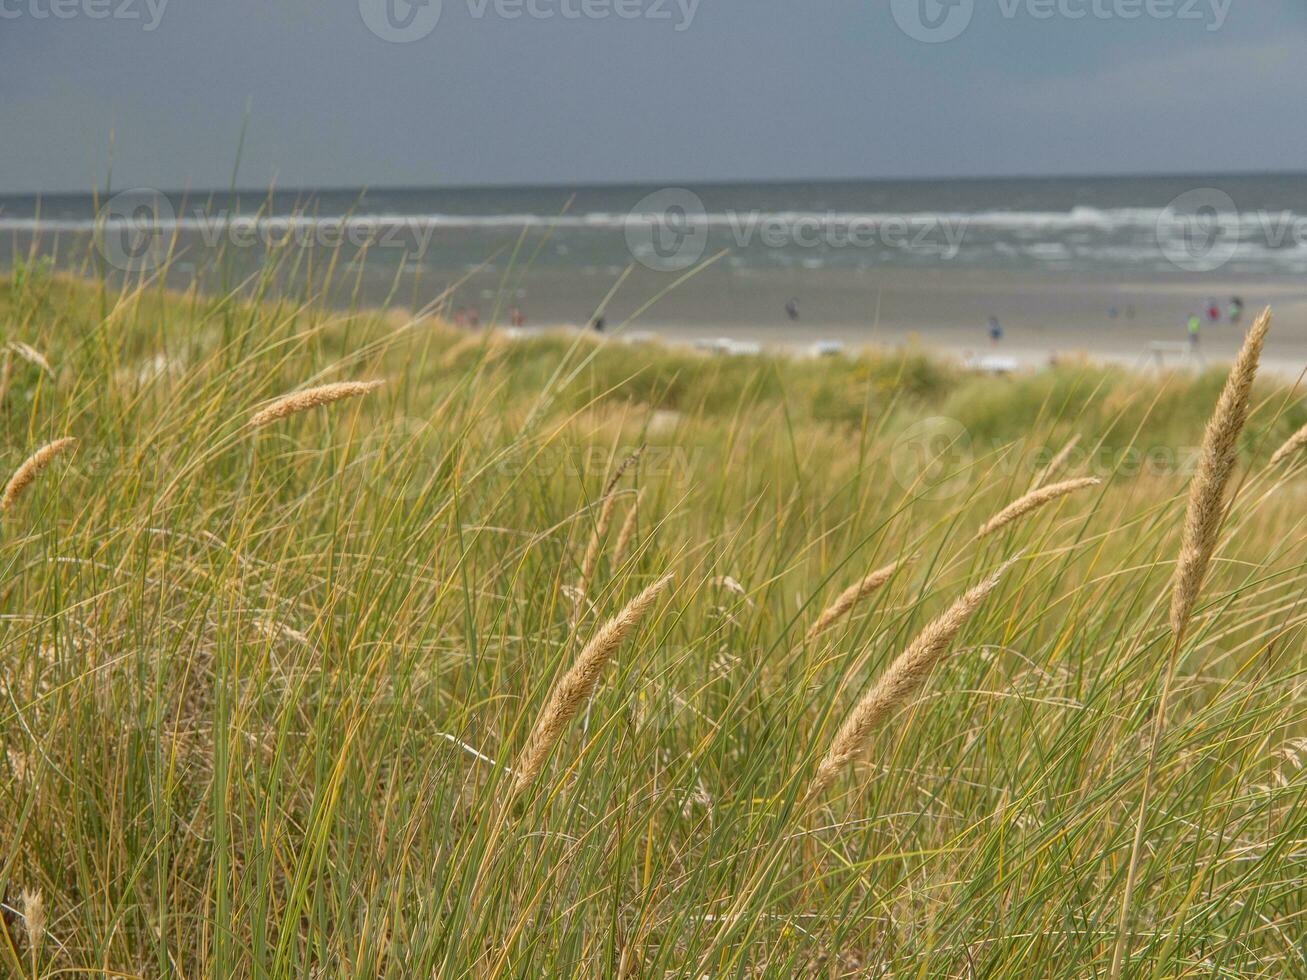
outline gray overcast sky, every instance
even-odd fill
[[[0,192],[84,191],[104,181],[113,133],[113,186],[226,187],[246,106],[251,118],[239,184],[249,187],[613,182],[974,175],[1307,170],[1301,67],[1307,52],[1307,10],[1300,0],[947,0],[852,0],[808,5],[788,0],[699,0],[628,0],[532,0],[534,14],[508,0],[445,0],[431,32],[408,44],[382,41],[364,21],[424,31],[435,8],[412,8],[400,0],[165,0],[86,0],[0,0]],[[940,44],[916,40],[933,26],[958,36]]]

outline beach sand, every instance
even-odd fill
[[[838,341],[848,347],[914,345],[960,358],[1007,358],[1023,366],[1045,365],[1054,359],[1080,356],[1140,368],[1191,366],[1227,361],[1240,347],[1243,330],[1263,306],[1273,306],[1277,319],[1263,359],[1267,369],[1294,378],[1307,367],[1307,282],[1192,276],[1100,278],[1054,273],[947,269],[823,273],[806,270],[800,280],[778,275],[708,275],[683,282],[630,321],[658,281],[650,275],[630,277],[606,312],[608,328],[615,332],[647,332],[676,343],[717,337],[774,348],[807,350],[821,340]],[[1238,295],[1246,301],[1242,325],[1203,322],[1197,358],[1188,354],[1187,317],[1215,299],[1224,313],[1230,297]],[[999,345],[990,342],[986,325],[990,316],[999,317],[1005,335]],[[783,309],[789,297],[798,299],[799,321],[791,322]],[[584,319],[559,319],[555,323],[584,324]]]

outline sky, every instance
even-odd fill
[[[1307,48],[1307,6],[1299,0],[853,0],[802,5],[791,0],[423,0],[415,7],[403,0],[0,0],[0,193],[82,192],[106,185],[112,165],[112,187],[221,188],[230,185],[244,129],[237,184],[253,188],[608,183],[1307,170],[1301,63]]]

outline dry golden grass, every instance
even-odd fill
[[[39,953],[45,936],[46,918],[42,893],[38,890],[25,889],[21,892],[24,933],[28,947],[34,957]]]
[[[1255,321],[1232,368],[1204,435],[1197,468],[1191,482],[1180,553],[1173,583],[1169,625],[1178,637],[1182,637],[1200,590],[1215,547],[1223,513],[1225,492],[1238,456],[1237,439],[1247,420],[1250,397],[1262,350],[1271,320],[1271,312],[1268,308]]]
[[[1013,558],[960,597],[941,615],[925,627],[905,650],[893,661],[873,687],[860,698],[839,729],[809,786],[808,799],[814,799],[821,794],[864,748],[872,732],[896,711],[906,705],[944,656],[950,644],[967,620],[999,583],[1003,575],[1018,558]]]
[[[1094,478],[1081,478],[1063,482],[1032,491],[1010,504],[981,527],[977,534],[977,538],[983,538],[1057,499],[1080,490],[1101,484],[1101,480]]]
[[[805,636],[805,642],[810,642],[829,629],[849,613],[861,601],[884,585],[901,566],[912,559],[902,559],[873,571],[841,593],[832,604],[819,615]]]
[[[1276,450],[1270,461],[1270,466],[1274,467],[1290,457],[1300,452],[1307,444],[1307,424],[1291,436]]]
[[[58,456],[76,445],[77,439],[70,437],[65,437],[42,446],[22,463],[11,477],[0,496],[0,511],[8,510],[13,507],[23,494],[45,468]]]
[[[1041,486],[1052,476],[1061,470],[1078,445],[1081,439],[1081,434],[1076,434],[1049,462],[1045,467],[1038,472],[1031,485],[1032,490]]]
[[[619,613],[600,628],[552,690],[514,767],[513,795],[519,795],[534,782],[565,729],[594,690],[603,669],[617,648],[673,580],[674,576],[669,573],[639,593]]]
[[[1198,599],[1217,541],[1224,512],[1226,488],[1238,458],[1237,442],[1247,420],[1253,384],[1271,320],[1269,307],[1257,318],[1246,337],[1204,433],[1198,465],[1191,482],[1179,558],[1173,579],[1169,623],[1173,637],[1153,724],[1143,788],[1130,855],[1110,973],[1112,980],[1119,980],[1123,971],[1125,951],[1130,935],[1130,913],[1142,849],[1153,778],[1161,737],[1165,728],[1176,660],[1194,607]]]
[[[14,353],[48,375],[53,376],[54,372],[51,364],[46,356],[30,345],[19,341],[11,341],[5,349]]]
[[[251,427],[261,427],[310,409],[345,399],[362,396],[380,387],[384,383],[378,380],[360,382],[354,381],[333,383],[282,396],[254,414],[247,423]]]
[[[589,590],[601,551],[603,540],[611,520],[617,501],[617,488],[621,480],[628,470],[637,463],[644,450],[643,445],[622,460],[613,472],[605,486],[600,499],[600,511],[594,525],[583,558],[580,576],[576,586],[578,616]]]
[[[0,811],[0,860],[6,865],[0,976],[578,976],[967,975],[1059,980],[1108,975],[1133,839],[1141,834],[1123,966],[1129,976],[1307,976],[1300,932],[1307,710],[1303,664],[1307,460],[1284,459],[1232,501],[1236,467],[1219,507],[1230,508],[1179,656],[1169,714],[1161,676],[1186,475],[1132,462],[1197,442],[1225,379],[1176,372],[1163,381],[1069,362],[996,380],[905,355],[735,359],[558,335],[505,337],[497,355],[443,356],[463,335],[397,327],[383,315],[243,307],[197,295],[173,309],[151,288],[131,306],[85,289],[85,302],[13,318],[0,282],[0,316],[56,365],[57,385],[14,352],[4,421],[13,466],[50,437],[75,434],[97,459],[94,480],[62,456],[24,492],[0,541]],[[1057,432],[1083,432],[1104,488],[1033,513],[976,548],[972,531],[1024,493],[1081,475],[1079,451],[1031,488],[1030,440],[1058,449]],[[272,392],[348,377],[394,378],[380,396],[293,417],[296,447],[244,425]],[[950,452],[909,479],[885,466],[910,428],[942,412],[990,442],[958,473]],[[1258,383],[1239,459],[1282,443],[1302,422],[1289,390]],[[958,598],[1010,554],[997,541],[1032,534],[1032,549],[973,610]],[[657,431],[639,480],[587,464]],[[583,562],[593,577],[584,628],[571,626],[569,598]],[[436,447],[387,422],[398,410],[427,419]],[[626,602],[673,569],[676,586]],[[920,555],[886,583],[879,564]],[[165,351],[178,370],[139,372]],[[827,604],[819,639],[801,642]],[[600,547],[582,562],[601,518]]]
[[[612,559],[613,566],[619,566],[626,555],[634,535],[638,522],[640,501],[643,495],[643,490],[637,492],[635,499],[628,511],[621,527],[613,550]]]

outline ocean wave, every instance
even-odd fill
[[[952,227],[1021,231],[1083,231],[1109,233],[1159,229],[1182,233],[1193,220],[1164,208],[1142,207],[1107,209],[1078,206],[1067,211],[814,211],[796,210],[711,212],[686,216],[695,227],[745,229],[766,223],[823,227],[874,226],[897,223],[915,227],[946,225]],[[399,227],[465,229],[584,229],[622,231],[632,224],[664,222],[665,212],[620,213],[609,211],[553,215],[527,213],[481,214],[388,212],[312,216],[307,214],[232,216],[199,212],[160,219],[157,226],[166,230],[201,231],[230,228],[275,232],[331,228],[360,229]],[[101,220],[93,217],[31,217],[0,214],[0,232],[90,232],[98,228],[145,224],[141,220],[114,215]],[[1245,232],[1259,232],[1269,227],[1307,226],[1307,214],[1287,211],[1275,214],[1222,215],[1220,221]]]

